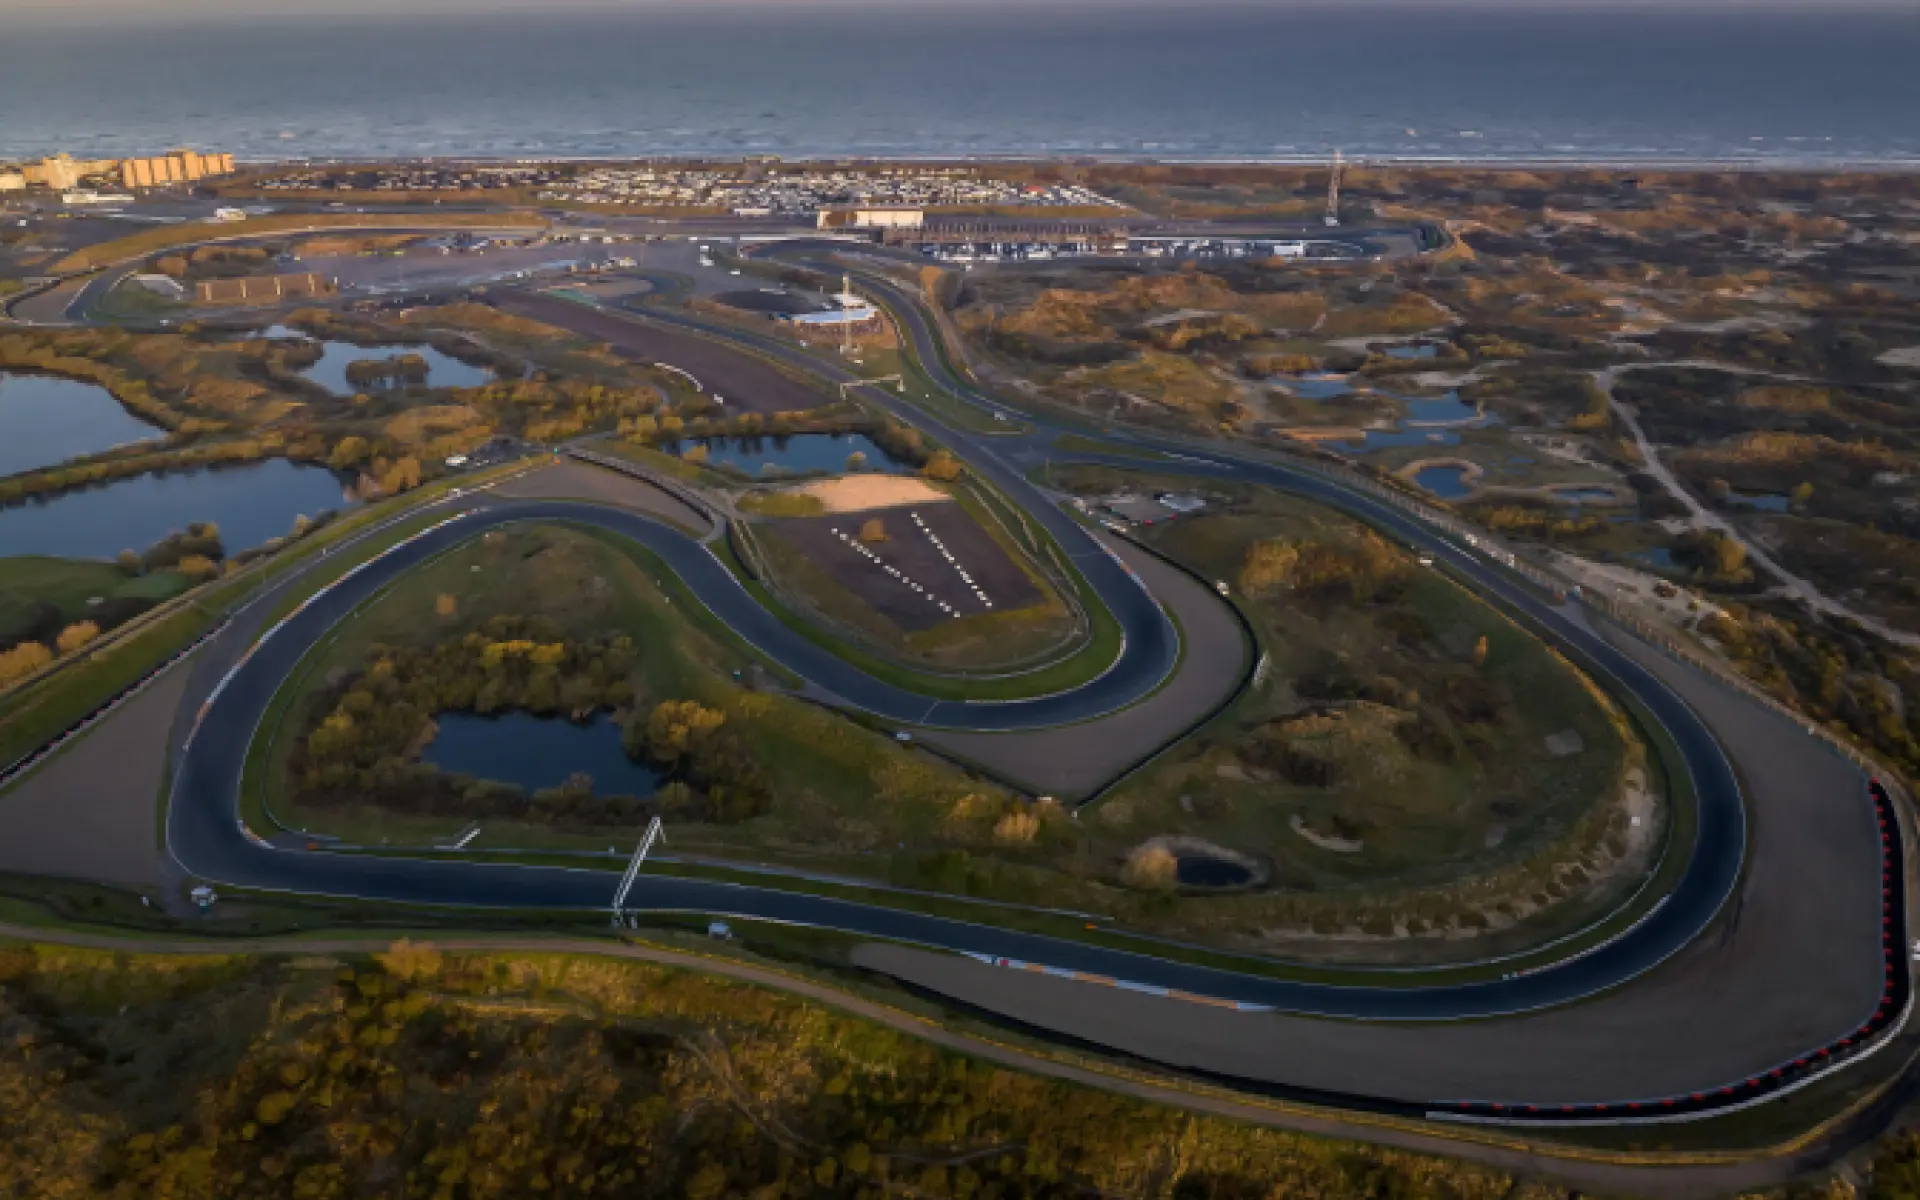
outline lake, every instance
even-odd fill
[[[1408,423],[1414,425],[1446,423],[1451,424],[1467,424],[1482,421],[1481,414],[1475,407],[1461,400],[1456,392],[1449,392],[1444,397],[1428,399],[1401,398],[1408,411]]]
[[[300,373],[336,394],[349,396],[357,392],[376,390],[379,385],[357,386],[347,381],[346,368],[353,361],[391,359],[406,354],[419,355],[428,365],[426,384],[433,387],[480,387],[494,378],[486,369],[470,365],[425,344],[366,347],[345,341],[326,340],[319,342],[324,351],[319,361]]]
[[[111,558],[124,549],[142,550],[192,522],[212,521],[220,528],[226,550],[231,554],[289,532],[297,516],[350,507],[339,480],[325,468],[272,459],[253,464],[142,475],[0,509],[0,556],[39,555],[74,558]]]
[[[596,795],[651,796],[665,777],[665,772],[627,757],[621,742],[621,730],[606,713],[598,713],[585,723],[519,711],[488,715],[452,711],[437,715],[437,732],[423,753],[423,760],[445,771],[513,785],[530,792],[558,786],[578,772],[592,777]]]
[[[1309,376],[1283,376],[1275,380],[1294,394],[1303,398],[1316,400],[1336,398],[1350,393],[1352,389],[1348,375],[1322,374]]]
[[[166,432],[129,414],[102,386],[46,376],[0,372],[0,476],[56,465],[74,457],[101,452],[125,444],[162,437]]]
[[[874,473],[907,474],[914,468],[888,457],[878,444],[863,434],[799,434],[785,437],[717,438],[696,440],[708,450],[708,464],[727,466],[750,476],[846,472],[849,458],[856,453],[865,455],[865,463],[858,469]]]
[[[1732,492],[1727,497],[1728,502],[1743,508],[1775,513],[1788,512],[1790,505],[1789,497],[1782,494],[1751,494]]]

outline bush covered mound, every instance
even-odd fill
[[[641,963],[557,955],[456,955],[401,943],[370,960],[161,957],[46,947],[0,949],[0,1194],[66,1198],[518,1199],[531,1196],[688,1198],[880,1197],[995,1198],[1154,1194],[1201,1200],[1282,1196],[1550,1200],[1570,1193],[1483,1168],[1387,1149],[1257,1129],[998,1068],[768,989]]]

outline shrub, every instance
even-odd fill
[[[68,626],[60,632],[56,640],[57,648],[61,654],[72,654],[97,638],[100,632],[99,626],[94,621],[82,621]]]

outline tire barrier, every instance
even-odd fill
[[[1892,796],[1880,779],[1872,778],[1867,785],[1881,842],[1881,910],[1883,987],[1874,1010],[1847,1035],[1752,1076],[1707,1090],[1624,1102],[1543,1105],[1464,1101],[1429,1106],[1427,1117],[1440,1120],[1507,1125],[1573,1126],[1681,1122],[1703,1119],[1751,1107],[1800,1089],[1885,1047],[1905,1024],[1913,1002],[1907,935],[1904,862],[1900,827]]]

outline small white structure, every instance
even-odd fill
[[[210,910],[218,898],[215,891],[210,885],[198,885],[191,890],[190,897],[193,903],[204,913]]]
[[[167,299],[178,301],[186,297],[186,288],[172,277],[163,274],[149,273],[141,273],[130,277],[135,284]]]
[[[63,204],[71,206],[133,203],[135,199],[133,195],[118,193],[105,193],[89,190],[76,190],[63,193],[61,199]]]
[[[248,215],[243,209],[231,207],[219,207],[214,211],[214,220],[222,222],[236,222],[245,221]]]

